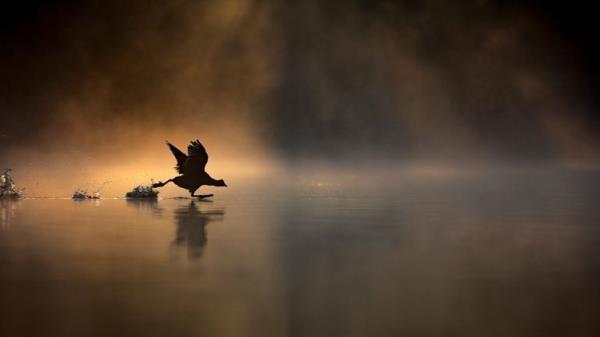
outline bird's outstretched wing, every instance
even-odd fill
[[[177,165],[175,167],[178,173],[182,174],[184,171],[185,164],[188,158],[189,157],[173,145],[170,142],[166,141],[166,143],[171,151],[175,157],[177,161]]]
[[[204,171],[208,160],[208,155],[204,147],[199,140],[196,140],[191,142],[188,146],[188,154],[187,159],[184,166],[184,173],[189,173],[198,171]]]

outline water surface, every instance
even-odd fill
[[[516,176],[409,179],[388,184],[361,188],[331,184],[298,184],[274,189],[240,188],[216,195],[213,202],[195,202],[185,199],[168,199],[149,202],[120,200],[74,201],[66,199],[28,199],[0,203],[0,336],[402,336],[600,336],[600,180],[596,174],[557,174]]]

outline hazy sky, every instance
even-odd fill
[[[4,8],[0,16],[1,73],[0,96],[0,165],[34,169],[40,166],[93,171],[98,163],[115,170],[142,166],[153,176],[152,164],[170,170],[171,160],[162,141],[168,139],[183,147],[192,137],[204,141],[212,160],[234,171],[255,171],[274,165],[293,166],[308,162],[373,165],[428,161],[439,163],[500,162],[513,164],[546,163],[579,167],[595,167],[600,161],[598,97],[599,54],[591,31],[595,19],[590,6],[579,0],[562,6],[540,1],[433,1],[252,1],[248,0],[164,1],[21,1]]]

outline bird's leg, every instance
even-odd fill
[[[170,179],[164,182],[160,182],[152,184],[152,186],[153,188],[158,187],[162,187],[172,181],[174,179]]]

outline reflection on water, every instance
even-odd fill
[[[135,208],[141,211],[149,211],[155,213],[153,214],[157,214],[161,213],[161,209],[159,208],[159,204],[157,199],[146,198],[144,199],[125,199],[125,201],[127,205]]]
[[[195,202],[191,201],[189,205],[181,207],[175,210],[176,230],[175,240],[172,242],[178,246],[187,247],[188,257],[192,259],[200,257],[207,242],[207,234],[206,227],[211,221],[218,220],[224,215],[224,210],[219,210],[207,211],[203,212],[198,210]]]
[[[9,198],[0,199],[0,225],[2,229],[6,229],[10,227],[15,210],[20,206],[21,200],[17,199]]]
[[[410,180],[382,187],[356,188],[333,186],[300,186],[269,190],[268,195],[254,189],[239,189],[210,203],[185,200],[134,201],[102,200],[98,203],[75,203],[70,200],[25,200],[15,203],[0,203],[0,336],[124,335],[129,336],[547,336],[600,336],[600,225],[600,179],[594,175],[543,176]]]

